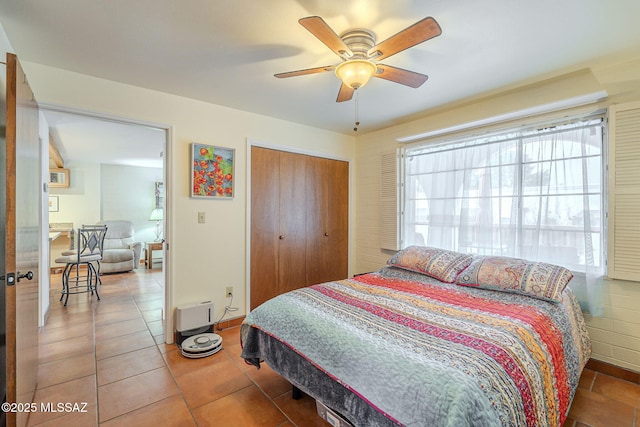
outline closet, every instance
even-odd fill
[[[321,282],[346,278],[348,274],[348,201],[349,171],[347,162],[253,146],[251,150],[251,263],[250,267],[251,279],[251,310],[274,296],[291,290]]]

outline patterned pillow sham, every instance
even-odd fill
[[[471,262],[473,258],[471,255],[435,248],[420,246],[410,246],[400,251],[387,261],[388,265],[399,268],[425,274],[447,283],[454,283],[457,275],[465,269]]]
[[[510,292],[526,295],[545,300],[560,302],[562,293],[569,282],[573,277],[573,273],[564,267],[540,262],[533,262],[516,258],[492,256],[476,256],[472,262],[457,278],[456,283],[463,286],[471,286],[485,289]]]

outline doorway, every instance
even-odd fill
[[[168,205],[171,189],[167,167],[169,162],[171,130],[169,126],[44,104],[40,106],[42,115],[47,123],[49,147],[54,147],[60,159],[50,155],[49,168],[54,169],[61,168],[60,158],[69,172],[69,187],[50,187],[47,198],[54,201],[55,210],[50,209],[48,220],[50,225],[76,228],[83,224],[112,220],[127,220],[133,222],[135,238],[141,244],[139,269],[146,269],[146,255],[149,245],[165,248],[170,234],[167,226],[170,213]],[[162,253],[162,262],[154,264],[154,270],[162,269],[164,291],[164,318],[170,305],[170,292],[168,251],[154,251],[154,257]],[[54,246],[53,242],[48,260],[53,267]],[[54,290],[58,284],[52,282],[51,286]],[[158,221],[158,209],[162,211]],[[165,332],[165,339],[171,335]]]

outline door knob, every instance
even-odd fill
[[[329,235],[328,231],[327,233],[326,231],[324,234],[325,237],[328,237]]]
[[[21,274],[18,270],[17,277],[17,282],[20,282],[21,279],[25,278],[30,281],[31,280],[33,279],[34,275],[32,271],[29,271],[25,274]]]
[[[283,235],[279,235],[279,240],[284,240],[285,236]]]

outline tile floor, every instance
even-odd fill
[[[40,362],[35,403],[86,403],[86,413],[47,412],[32,413],[27,423],[32,426],[190,426],[301,426],[328,426],[316,415],[315,402],[307,397],[297,401],[291,400],[290,385],[266,366],[259,371],[244,364],[240,357],[239,328],[234,327],[218,332],[223,338],[223,350],[212,356],[201,359],[187,359],[181,356],[176,346],[162,344],[162,274],[160,270],[147,270],[140,268],[134,273],[103,276],[99,302],[85,294],[71,295],[66,309],[58,300],[59,275],[52,275],[52,294],[49,320],[40,333]],[[583,375],[565,427],[606,426],[635,426],[640,406],[640,385],[624,381],[587,369]]]
[[[134,273],[101,276],[100,302],[86,294],[70,295],[67,307],[58,302],[60,275],[52,275],[51,309],[47,324],[40,332],[40,361],[37,387],[34,399],[35,403],[87,403],[87,412],[79,413],[51,412],[37,412],[30,415],[29,426],[159,426],[317,426],[328,425],[316,415],[315,402],[308,397],[296,402],[291,399],[290,385],[267,367],[260,370],[245,364],[240,357],[239,327],[217,331],[223,338],[223,350],[212,356],[201,359],[187,359],[182,356],[175,345],[163,345],[162,298],[162,273],[159,269],[147,270],[140,268]]]

